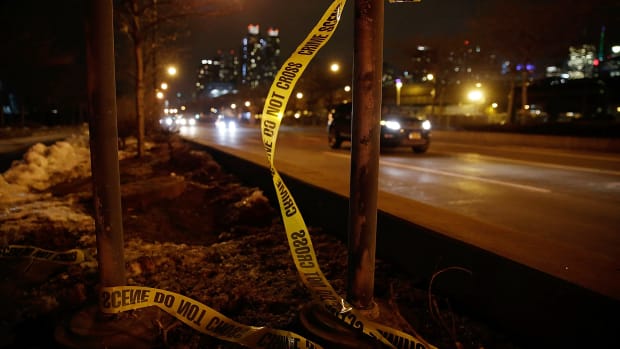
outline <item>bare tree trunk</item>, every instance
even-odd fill
[[[441,109],[439,105],[438,105],[441,97],[442,89],[436,81],[434,84],[432,99],[431,104],[430,116],[432,119],[432,121],[436,127],[441,125]]]
[[[527,85],[528,87],[528,73],[526,69],[524,68],[521,75],[522,75],[521,97],[521,110],[522,110],[524,115],[525,115],[526,107],[528,104]]]
[[[144,72],[143,49],[141,42],[135,42],[134,51],[135,49],[136,77],[135,83],[136,85],[136,110],[137,132],[137,157],[143,157],[145,150],[145,119],[144,110],[145,112],[144,103]]]
[[[439,97],[439,94],[440,92],[438,88],[438,85],[435,81],[433,89],[433,92],[431,104],[431,108],[430,113],[431,117],[435,117],[435,112],[437,105]]]
[[[511,124],[515,124],[516,120],[515,116],[514,115],[514,99],[515,79],[514,74],[511,74],[512,76],[510,81],[509,90],[507,98],[508,98],[507,105],[507,113],[508,119]]]

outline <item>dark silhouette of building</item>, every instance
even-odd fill
[[[218,97],[229,93],[234,92],[239,81],[239,60],[234,50],[224,53],[220,49],[214,56],[208,59],[203,59],[198,70],[197,83],[196,85],[199,95],[205,94],[211,97]]]
[[[261,33],[259,25],[250,24],[248,27],[248,33],[242,40],[240,60],[241,70],[241,83],[252,88],[262,85],[269,85],[275,76],[279,68],[280,64],[279,58],[280,54],[280,45],[279,30],[276,28],[269,28],[266,37]]]
[[[258,25],[248,24],[248,33],[242,40],[240,61],[241,65],[241,84],[253,87],[257,87],[262,79],[264,54],[264,49],[266,45],[266,40],[260,34],[260,26]]]
[[[267,36],[265,40],[265,46],[263,50],[264,55],[263,66],[262,83],[270,85],[278,71],[281,64],[280,59],[280,43],[279,30],[276,28],[269,28],[267,32]]]
[[[225,53],[219,51],[211,58],[202,60],[198,70],[196,88],[199,95],[204,95],[214,98],[230,93],[234,93],[242,86],[252,89],[261,86],[270,86],[280,66],[280,43],[279,30],[275,28],[268,28],[266,37],[262,35],[259,24],[249,24],[247,35],[243,37],[241,47],[238,55],[233,49]]]

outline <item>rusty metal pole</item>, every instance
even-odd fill
[[[373,299],[376,244],[378,174],[380,137],[380,120],[382,97],[383,32],[384,24],[384,0],[355,0],[353,101],[349,219],[348,243],[349,247],[348,268],[348,301],[357,309],[371,309],[376,306]]]
[[[113,12],[112,0],[90,0],[88,6],[89,25],[87,45],[88,83],[90,144],[94,199],[96,232],[99,268],[101,287],[126,285],[124,254],[120,185],[116,99],[114,51]]]

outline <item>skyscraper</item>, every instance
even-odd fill
[[[241,70],[240,75],[242,84],[254,88],[260,85],[268,86],[272,81],[276,74],[279,68],[280,44],[279,31],[276,27],[267,29],[267,38],[261,34],[259,25],[250,24],[248,27],[248,33],[242,40],[240,63]]]
[[[247,34],[243,37],[241,48],[238,54],[233,49],[223,54],[220,49],[211,59],[203,59],[199,67],[196,85],[197,93],[215,98],[238,90],[240,86],[255,88],[259,86],[270,86],[280,66],[280,43],[279,30],[275,28],[268,28],[266,37],[262,36],[259,24],[249,24]]]
[[[260,34],[260,25],[248,24],[248,33],[242,40],[240,63],[241,65],[241,84],[253,87],[258,86],[262,77],[262,69],[264,54],[264,48],[266,45],[266,41]]]
[[[269,28],[267,32],[266,44],[264,48],[263,73],[262,82],[268,85],[272,82],[275,77],[280,66],[280,43],[279,30],[276,28]]]
[[[233,92],[238,81],[239,61],[233,49],[226,53],[218,50],[216,55],[209,59],[202,60],[201,65],[198,71],[198,80],[196,86],[199,94],[207,93],[209,97],[217,97],[221,95]]]

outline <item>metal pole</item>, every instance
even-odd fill
[[[383,54],[384,0],[355,0],[354,75],[351,162],[348,242],[349,248],[348,273],[348,300],[357,309],[372,309],[375,305],[373,300],[376,242],[378,173],[380,132],[380,119],[382,99],[381,83]]]
[[[91,0],[88,7],[90,23],[87,44],[88,82],[90,144],[96,231],[100,280],[102,287],[126,285],[123,249],[123,236],[118,153],[118,139],[116,105],[114,53],[113,11],[112,0]]]

